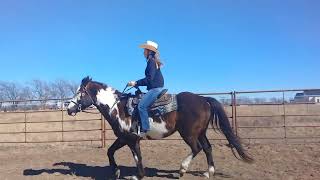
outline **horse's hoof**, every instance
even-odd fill
[[[209,176],[213,176],[215,172],[215,170],[214,166],[210,166],[208,171],[204,173],[203,174],[204,177],[209,178],[211,177]]]
[[[183,176],[186,172],[186,170],[184,169],[180,169],[179,173],[181,178],[182,176],[183,178]]]
[[[129,180],[138,180],[140,179],[136,176],[133,176],[129,177]]]
[[[114,174],[116,179],[119,179],[120,177],[120,173],[121,175],[120,169],[116,169],[115,173]]]
[[[210,176],[209,172],[207,172],[203,173],[203,175],[204,177],[209,179],[210,177]]]
[[[109,179],[116,180],[120,178],[120,175],[121,173],[119,168],[114,168],[112,177]]]

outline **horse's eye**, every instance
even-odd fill
[[[85,93],[83,93],[80,95],[85,96]]]

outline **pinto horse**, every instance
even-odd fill
[[[206,132],[210,124],[219,128],[225,136],[230,144],[230,148],[235,148],[241,159],[249,163],[253,162],[253,158],[249,156],[243,148],[238,138],[234,133],[231,127],[227,116],[222,105],[214,98],[201,96],[188,92],[177,93],[178,110],[165,114],[162,118],[152,117],[150,121],[150,130],[147,135],[147,139],[159,139],[167,137],[178,131],[185,142],[191,149],[191,153],[182,161],[180,169],[180,177],[186,172],[191,161],[202,149],[206,155],[208,166],[208,170],[203,174],[208,178],[214,174],[215,168],[212,153],[212,147],[206,136]],[[92,105],[98,109],[111,126],[117,138],[108,150],[109,163],[115,178],[120,178],[120,170],[115,162],[114,155],[116,151],[126,145],[130,148],[137,165],[137,176],[134,176],[135,179],[142,179],[144,176],[144,170],[142,162],[142,158],[140,148],[140,142],[141,138],[129,131],[132,125],[132,119],[126,110],[126,105],[128,98],[121,98],[126,96],[122,93],[102,83],[93,81],[90,77],[85,77],[82,81],[80,86],[75,96],[70,103],[67,109],[68,115],[74,115]]]

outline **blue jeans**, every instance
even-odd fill
[[[152,88],[154,89],[150,89],[142,98],[139,104],[138,103],[138,108],[140,116],[141,122],[141,130],[145,132],[150,130],[149,118],[148,111],[149,107],[154,103],[157,98],[157,96],[161,93],[162,89],[163,88]]]

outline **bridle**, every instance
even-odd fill
[[[93,113],[88,111],[82,110],[82,104],[74,101],[73,100],[69,101],[73,103],[77,106],[78,111],[80,112]],[[84,91],[79,93],[81,93],[80,99],[82,99],[83,95],[83,93],[86,93],[89,97],[91,101],[91,104],[95,104],[94,100],[93,99],[89,93],[88,92],[86,88],[87,87],[83,87]],[[120,103],[121,97],[119,99],[119,96],[117,96],[115,101],[114,103],[110,109],[110,110],[114,108],[115,104],[116,105],[119,101]],[[127,84],[126,86],[123,90],[121,94],[123,94],[128,91],[135,87],[133,87],[127,88],[129,87]]]
[[[93,99],[89,93],[88,92],[85,86],[84,88],[83,86],[84,92],[79,92],[81,93],[80,97],[80,101],[82,99],[83,95],[83,93],[87,94],[89,96],[91,103],[91,104],[95,104],[94,100]],[[89,111],[82,110],[82,104],[74,101],[73,100],[69,101],[73,103],[77,106],[78,111],[80,112],[93,113],[91,112],[87,112]]]

